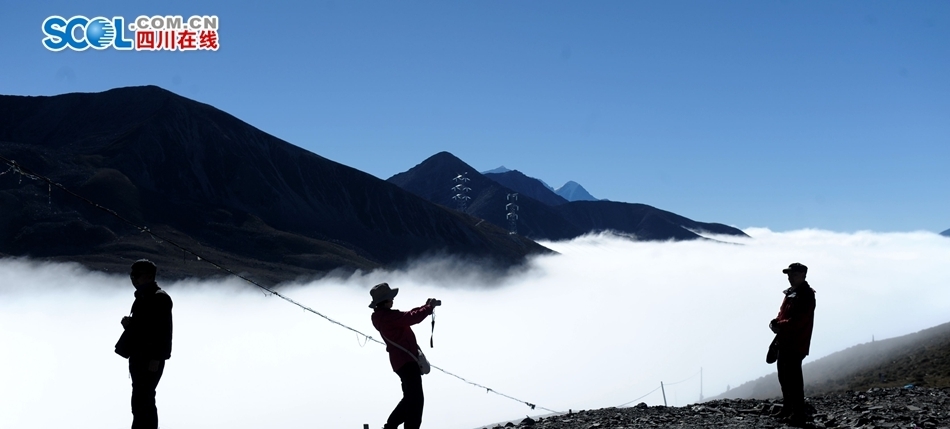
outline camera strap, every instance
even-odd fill
[[[433,343],[434,335],[435,319],[435,315],[434,310],[431,314],[432,321],[431,321],[430,342],[430,348],[434,348],[434,341]]]

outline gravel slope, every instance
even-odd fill
[[[484,427],[497,429],[508,427],[548,429],[622,429],[645,428],[781,428],[790,426],[771,417],[770,413],[780,410],[780,400],[724,399],[681,407],[646,406],[642,403],[633,407],[580,411],[534,420],[529,418],[504,424]],[[908,387],[904,388],[874,388],[867,391],[835,393],[808,398],[808,402],[814,409],[811,421],[804,426],[812,428],[895,428],[950,429],[950,389]]]

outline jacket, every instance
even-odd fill
[[[131,357],[139,357],[158,360],[166,360],[170,358],[172,345],[172,300],[166,292],[153,283],[152,287],[147,287],[136,291],[131,311],[131,320],[123,335],[128,343],[126,346]]]
[[[411,326],[420,323],[433,312],[434,308],[428,305],[424,305],[405,312],[392,309],[376,308],[371,318],[374,326],[385,339],[386,349],[389,354],[390,361],[393,371],[397,371],[403,366],[411,362],[415,364],[416,360],[406,352],[389,344],[393,342],[411,352],[415,352],[420,349]]]
[[[796,288],[790,288],[784,291],[785,296],[776,319],[778,345],[780,350],[805,356],[809,354],[814,321],[814,313],[816,305],[815,292],[808,283],[804,282]]]

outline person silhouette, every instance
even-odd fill
[[[399,288],[392,288],[385,282],[373,287],[370,292],[372,299],[369,307],[374,309],[371,319],[374,326],[380,333],[386,344],[392,368],[401,379],[403,397],[392,412],[383,428],[388,429],[396,429],[400,424],[404,424],[404,429],[420,429],[424,405],[424,397],[422,383],[422,365],[429,366],[421,352],[411,326],[419,323],[432,313],[435,307],[441,305],[441,301],[431,298],[424,305],[405,312],[392,309],[394,297],[398,294]]]
[[[170,358],[172,345],[172,301],[169,295],[157,285],[155,279],[158,267],[152,262],[142,258],[131,265],[130,279],[136,290],[130,316],[123,317],[121,321],[124,331],[116,346],[116,353],[128,359],[130,376],[132,381],[131,409],[133,416],[132,429],[158,429],[158,418],[155,400],[157,386],[163,374],[166,360]]]
[[[790,287],[783,292],[785,295],[777,317],[770,322],[769,327],[775,335],[778,347],[777,372],[783,395],[783,407],[778,417],[793,425],[803,425],[807,419],[805,407],[802,361],[809,353],[814,321],[814,313],[816,305],[815,292],[805,280],[808,269],[805,265],[795,262],[782,271],[787,275]]]

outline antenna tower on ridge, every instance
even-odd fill
[[[516,204],[518,199],[518,193],[513,193],[511,194],[507,194],[507,200],[509,201],[506,205],[507,216],[506,216],[509,223],[509,234],[513,235],[517,234],[517,221],[519,217],[517,213],[520,207]]]
[[[468,202],[471,198],[468,193],[472,189],[467,186],[467,182],[471,180],[467,176],[467,171],[456,176],[453,180],[455,184],[451,189],[453,194],[452,199],[456,201],[457,205],[457,210],[463,212],[466,210]]]

